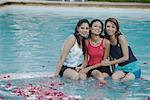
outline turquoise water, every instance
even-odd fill
[[[147,79],[149,75],[150,67],[150,32],[150,9],[134,9],[112,8],[90,8],[74,7],[70,8],[60,7],[54,7],[16,6],[8,6],[0,8],[0,70],[0,74],[18,73],[41,72],[55,72],[55,67],[61,51],[61,48],[65,39],[68,36],[74,32],[75,26],[79,19],[84,18],[91,20],[95,18],[100,18],[103,22],[109,17],[115,17],[119,20],[122,32],[125,34],[136,56],[139,60],[139,65],[142,70],[142,76]],[[135,80],[137,81],[126,83],[112,82],[111,79],[108,79],[111,86],[104,87],[99,85],[94,79],[90,79],[84,82],[83,81],[73,82],[68,81],[61,79],[60,81],[65,83],[65,85],[61,87],[56,87],[68,95],[74,95],[82,99],[92,99],[89,97],[93,96],[93,98],[110,99],[108,98],[116,99],[120,99],[125,98],[137,100],[137,98],[140,100],[146,100],[150,95],[149,81]],[[2,92],[0,91],[1,96],[17,98],[23,98],[19,97],[11,96],[10,90],[14,90],[12,89],[8,90],[3,87],[8,83],[4,80],[1,84],[1,88]],[[45,80],[41,78],[25,79],[28,81],[36,86],[37,86],[36,82],[40,80],[45,82]],[[14,86],[22,82],[22,80],[16,80],[11,81]],[[48,83],[45,83],[48,87]]]
[[[0,85],[0,98],[2,98],[2,97],[7,100],[16,100],[20,99],[27,100],[149,100],[150,96],[150,81],[142,80],[139,79],[134,81],[122,82],[114,82],[110,79],[108,79],[108,85],[104,86],[100,84],[96,80],[91,78],[84,81],[75,81],[63,79],[54,78],[50,77],[49,78],[45,77],[41,77],[43,78],[31,78],[24,80],[18,80],[6,81],[2,81]]]

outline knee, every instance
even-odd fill
[[[73,80],[79,80],[79,74],[77,73],[75,74],[70,78]]]
[[[92,76],[102,76],[101,72],[97,70],[93,70],[91,73]]]
[[[113,74],[112,77],[113,80],[119,80],[119,78],[117,74]]]
[[[112,75],[112,79],[114,80],[118,80],[126,75],[125,74],[123,71],[117,71],[113,74]]]
[[[128,73],[126,76],[126,78],[130,80],[134,80],[135,79],[135,75],[132,73]]]
[[[71,69],[68,69],[64,71],[63,76],[66,78],[73,80],[79,80],[79,73]]]

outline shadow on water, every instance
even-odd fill
[[[43,77],[45,78],[37,78],[22,80],[1,81],[0,86],[0,98],[3,98],[7,100],[12,99],[41,99],[57,99],[72,100],[76,99],[81,100],[106,100],[104,99],[111,100],[118,100],[135,99],[146,100],[149,98],[150,94],[150,81],[146,80],[137,79],[137,80],[125,82],[113,81],[110,79],[108,79],[108,84],[106,85],[102,85],[96,80],[92,78],[90,78],[84,81],[77,81],[69,80],[61,78]]]

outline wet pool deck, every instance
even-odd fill
[[[92,2],[88,1],[84,2],[70,2],[56,1],[40,0],[0,0],[0,6],[13,5],[37,5],[52,6],[60,6],[73,7],[77,7],[75,6],[80,7],[108,7],[123,8],[143,8],[150,9],[150,3],[126,3],[110,2]]]

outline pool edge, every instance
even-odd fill
[[[63,6],[68,7],[106,7],[121,8],[141,8],[145,9],[143,8],[149,9],[150,7],[150,3],[123,3],[107,2],[70,2],[54,1],[38,0],[39,1],[31,0],[32,1],[28,0],[6,0],[8,1],[4,0],[1,0],[0,3],[0,7],[8,5],[37,5],[41,6],[39,5],[50,6],[61,6],[65,7]]]

